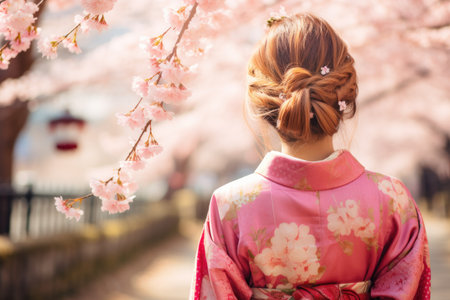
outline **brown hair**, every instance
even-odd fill
[[[341,120],[346,116],[351,117],[355,114],[356,108],[355,100],[357,93],[356,72],[353,65],[354,61],[348,52],[346,45],[327,22],[311,14],[299,14],[291,17],[284,17],[272,23],[266,35],[251,58],[248,67],[249,78],[247,103],[255,114],[265,120],[275,128],[282,139],[288,142],[306,142],[336,133]],[[340,111],[338,101],[345,101],[347,107],[344,111]],[[320,74],[322,66],[327,66],[331,71],[324,75]]]

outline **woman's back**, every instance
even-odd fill
[[[206,260],[210,270],[203,274],[197,274],[197,280],[204,279],[203,292],[206,296],[208,287],[214,292],[217,299],[282,299],[297,296],[299,300],[306,295],[328,295],[330,299],[336,299],[336,293],[358,294],[361,299],[365,297],[389,297],[399,299],[412,299],[416,296],[418,283],[422,276],[429,276],[429,268],[423,257],[426,241],[424,229],[420,227],[414,201],[400,181],[386,176],[366,171],[348,151],[341,151],[332,158],[318,162],[303,161],[278,152],[269,152],[254,173],[219,188],[213,196],[205,229]]]
[[[281,152],[269,152],[254,173],[219,188],[213,195],[197,253],[197,267],[191,299],[367,299],[371,297],[389,299],[429,299],[430,275],[426,235],[419,211],[406,188],[397,179],[367,171],[348,151],[334,151],[333,138],[343,120],[351,117],[356,113],[357,79],[354,61],[345,44],[327,22],[310,14],[269,18],[269,29],[250,59],[248,70],[249,78],[247,104],[250,112],[273,128],[280,138]]]

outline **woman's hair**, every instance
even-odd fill
[[[288,142],[306,142],[337,133],[339,125],[344,116],[351,117],[355,114],[356,108],[355,100],[357,92],[356,72],[353,65],[354,61],[348,51],[344,42],[326,21],[310,14],[299,14],[294,16],[281,18],[272,22],[267,33],[251,58],[248,67],[249,78],[247,104],[253,113],[262,118],[274,127],[282,139]],[[329,73],[322,75],[320,69],[325,66],[329,69]],[[339,101],[345,101],[346,109],[341,111]]]

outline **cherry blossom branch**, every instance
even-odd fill
[[[133,189],[133,184],[126,180],[122,180],[125,176],[128,180],[129,174],[124,169],[130,161],[135,165],[142,161],[140,156],[152,156],[159,153],[162,149],[153,137],[151,125],[153,120],[151,117],[146,122],[134,144],[119,168],[117,170],[117,175],[111,177],[105,181],[91,181],[92,193],[79,198],[63,200],[62,197],[55,197],[55,204],[58,210],[66,215],[67,218],[74,218],[78,220],[83,212],[79,209],[72,208],[76,202],[80,202],[89,197],[96,196],[102,199],[102,210],[106,210],[112,213],[120,212],[129,209],[129,204],[135,196],[129,197],[125,195]],[[158,66],[165,62],[169,62],[174,56],[177,56],[177,50],[178,46],[196,13],[198,4],[194,3],[178,34],[177,38],[170,52],[165,58],[158,62]],[[140,83],[148,84],[156,75],[157,77],[152,85],[158,86],[163,77],[163,72],[159,70],[153,75]],[[169,28],[153,40],[152,46],[158,46],[162,50],[162,40],[172,27]],[[149,135],[141,154],[138,156],[137,152],[143,149],[138,149],[144,135],[148,131]],[[139,108],[144,98],[142,95],[138,102],[132,110],[127,115],[140,112]],[[158,110],[158,107],[165,113],[167,119],[171,116],[163,109],[163,101],[157,101],[153,104]],[[69,36],[79,25],[72,30],[65,37]]]

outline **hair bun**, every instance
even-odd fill
[[[326,135],[332,135],[337,132],[341,120],[346,116],[354,116],[356,109],[355,101],[357,93],[356,72],[353,65],[353,59],[349,54],[343,41],[325,21],[310,14],[304,14],[285,18],[271,26],[264,40],[251,59],[249,65],[249,76],[255,79],[249,85],[249,104],[257,114],[276,127],[281,137],[288,141],[306,141]],[[287,101],[279,99],[280,93],[286,94]],[[320,71],[323,66],[327,66],[327,72]]]

